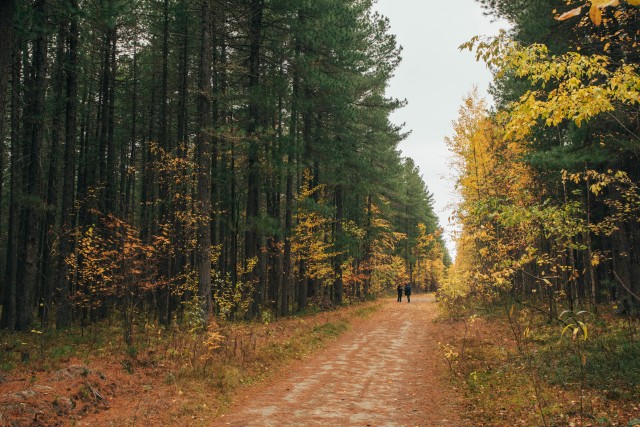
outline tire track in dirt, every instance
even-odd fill
[[[229,412],[213,421],[215,426],[464,426],[461,415],[463,408],[462,401],[447,378],[447,371],[438,342],[444,340],[444,325],[432,322],[438,313],[436,303],[431,295],[414,295],[411,303],[398,303],[391,299],[385,300],[381,309],[359,323],[328,347],[303,362],[297,363],[277,378],[265,384],[251,388],[238,399]]]

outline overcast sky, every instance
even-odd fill
[[[468,51],[460,51],[457,47],[475,35],[493,35],[506,26],[504,22],[492,22],[491,18],[484,16],[479,5],[473,0],[428,1],[422,0],[379,0],[374,8],[390,19],[391,32],[396,35],[398,43],[403,46],[402,61],[388,89],[389,96],[408,100],[408,105],[392,115],[392,121],[397,124],[405,123],[405,130],[412,130],[411,135],[400,146],[403,156],[412,158],[419,167],[424,180],[435,199],[435,210],[447,232],[446,238],[450,253],[454,254],[448,221],[452,211],[451,205],[454,200],[453,180],[447,170],[448,151],[443,138],[452,135],[452,123],[457,117],[462,98],[477,85],[480,94],[485,94],[491,80],[491,74],[483,63],[477,63],[473,54]]]

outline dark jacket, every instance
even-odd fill
[[[411,287],[408,283],[407,285],[405,285],[404,289],[405,295],[411,295]]]

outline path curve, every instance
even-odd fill
[[[414,295],[410,303],[386,299],[379,310],[355,326],[325,349],[301,363],[297,363],[273,381],[247,390],[227,413],[214,421],[214,426],[451,426],[462,426],[462,400],[447,378],[447,371],[438,342],[444,340],[443,324],[433,322],[438,310],[432,295]]]

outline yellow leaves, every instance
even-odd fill
[[[513,71],[519,76],[528,78],[532,83],[545,85],[552,80],[556,87],[547,93],[537,90],[530,90],[511,106],[506,127],[505,138],[526,139],[533,128],[541,121],[547,126],[557,126],[567,119],[579,126],[600,114],[614,111],[614,101],[632,106],[640,103],[640,80],[637,67],[625,64],[611,72],[608,58],[598,55],[586,56],[573,52],[558,56],[549,56],[545,48],[534,45],[528,47],[518,48],[505,59],[505,67]]]
[[[596,26],[600,26],[602,22],[602,15],[601,8],[598,6],[593,2],[589,10],[589,15],[591,20]]]
[[[588,340],[588,329],[585,323],[581,322],[580,320],[575,323],[571,323],[566,325],[562,330],[561,337],[568,331],[571,330],[572,340],[576,340],[581,332],[584,341]]]
[[[148,290],[166,284],[166,280],[158,276],[157,262],[159,258],[157,254],[161,247],[143,243],[139,236],[139,230],[126,222],[112,215],[100,216],[101,224],[88,227],[84,231],[78,230],[78,244],[74,253],[67,257],[65,261],[70,267],[70,276],[79,285],[74,296],[76,303],[86,307],[99,306],[105,297],[131,295],[138,290]]]
[[[589,16],[594,25],[599,26],[602,24],[602,10],[611,6],[619,6],[619,0],[590,0]],[[580,15],[584,6],[580,6],[570,10],[560,15],[555,17],[556,20],[563,21]],[[640,0],[628,0],[628,4],[636,5],[640,4]]]
[[[561,335],[562,338],[568,331],[571,331],[571,337],[573,341],[576,341],[581,334],[583,339],[585,342],[589,337],[588,328],[585,318],[593,317],[592,313],[585,311],[574,312],[569,310],[564,310],[558,317],[566,324],[562,330]],[[586,363],[585,358],[582,363]]]
[[[221,332],[221,328],[215,321],[211,321],[207,326],[206,332],[204,338],[203,345],[206,351],[200,356],[201,360],[206,362],[212,359],[215,355],[215,351],[220,348],[222,344],[225,340],[225,336]]]
[[[602,8],[610,6],[616,6],[620,3],[619,2],[618,0],[591,0],[591,5],[594,6]]]
[[[296,260],[307,260],[305,273],[307,277],[328,282],[333,279],[333,267],[331,263],[332,257],[336,255],[329,237],[332,224],[332,218],[327,217],[317,210],[315,205],[308,206],[304,203],[298,203],[297,222],[292,239],[292,251]],[[300,202],[313,196],[316,191],[320,191],[320,187],[310,189],[309,184],[312,180],[312,176],[310,170],[304,170],[305,179],[302,191],[298,198]]]
[[[590,262],[592,266],[597,267],[602,262],[604,257],[603,258],[602,254],[596,252],[592,254],[592,256]]]

